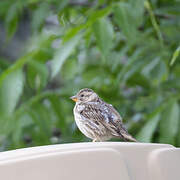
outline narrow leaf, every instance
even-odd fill
[[[32,51],[26,54],[26,55],[19,59],[11,66],[7,69],[1,73],[0,80],[0,87],[2,83],[7,76],[11,73],[12,73],[17,70],[23,67],[24,64],[31,60],[32,60],[32,58],[36,55],[38,51]]]
[[[174,64],[178,57],[180,53],[180,45],[175,51],[173,54],[173,56],[170,62],[170,66],[172,66]]]
[[[20,10],[20,3],[18,2],[14,2],[16,3],[12,3],[12,4],[8,11],[7,12],[5,22],[6,29],[8,37],[9,38],[11,38],[14,34],[16,31],[18,23],[18,20],[19,14],[18,14]]]
[[[130,0],[129,2],[131,5],[132,9],[131,14],[133,15],[134,19],[135,22],[137,27],[141,25],[143,22],[144,15],[143,17],[144,11],[144,1],[146,0],[139,0],[133,1],[135,0]]]
[[[94,22],[93,28],[94,32],[97,42],[98,46],[102,53],[106,56],[111,49],[113,45],[113,38],[114,34],[112,24],[106,19],[105,18],[98,20],[95,24]]]
[[[47,18],[50,13],[50,9],[48,3],[44,2],[42,3],[41,3],[35,11],[34,11],[32,19],[32,27],[33,31],[37,31],[40,30],[40,29],[42,26],[45,20],[45,18]]]
[[[142,56],[145,51],[145,49],[143,48],[139,48],[138,50],[134,52],[134,54],[130,57],[129,58],[127,62],[123,67],[120,72],[118,76],[118,80],[121,81],[126,77],[124,76],[128,73],[127,72],[131,70],[131,72],[133,68],[134,69],[137,63],[137,61],[139,61],[140,56]],[[136,70],[133,72],[136,72],[137,68]]]
[[[92,12],[88,17],[88,19],[86,23],[81,23],[83,24],[78,25],[75,27],[73,27],[68,30],[67,31],[65,34],[65,36],[63,38],[63,42],[66,42],[78,34],[78,33],[86,28],[88,28],[92,26],[97,20],[103,17],[108,15],[110,13],[111,7],[106,7],[108,8],[105,8],[98,10]]]
[[[150,119],[149,118],[147,122],[141,130],[136,137],[137,139],[138,140],[144,142],[151,142],[152,138],[157,126],[160,119],[160,114],[158,114],[160,113],[156,114],[152,117]]]
[[[132,12],[132,8],[128,3],[122,2],[114,6],[114,10],[113,10],[115,15],[114,18],[115,18],[115,22],[117,23],[119,27],[122,31],[125,36],[126,36],[129,43],[132,43],[136,41],[138,36],[138,32],[136,28],[136,21],[134,19]]]
[[[48,70],[45,64],[34,60],[33,60],[29,62],[27,68],[27,79],[31,87],[37,90],[41,90],[43,88],[47,85],[48,75]]]
[[[160,134],[159,141],[163,143],[175,144],[175,138],[178,132],[179,118],[179,106],[177,102],[172,102],[174,103],[169,103],[169,104],[165,110],[162,114],[162,117],[160,123]]]
[[[100,18],[102,18],[106,16],[108,16],[108,15],[111,11],[111,6],[108,6],[108,7],[98,10],[92,12],[89,16],[87,23],[87,27],[88,27],[95,23],[97,19],[98,20]]]
[[[69,56],[72,52],[78,43],[81,37],[82,36],[78,35],[76,36],[67,42],[61,45],[60,50],[59,48],[55,54],[54,58],[51,62],[51,68],[52,74],[52,78],[56,76],[59,71],[61,70],[61,68],[65,61]]]
[[[163,40],[164,42],[162,35],[162,34],[160,30],[160,28],[157,22],[151,6],[150,2],[147,0],[144,2],[144,4],[147,10],[150,15],[150,18],[153,26],[156,32],[158,37],[161,44],[162,47],[164,43]]]
[[[23,90],[23,84],[24,82],[23,73],[21,69],[20,69],[8,74],[0,86],[0,114],[3,115],[10,115],[14,110],[18,102]]]

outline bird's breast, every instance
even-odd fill
[[[75,106],[74,109],[74,116],[76,124],[81,132],[88,137],[92,139],[93,139],[92,135],[90,134],[88,130],[86,125],[87,121],[88,120],[84,118],[80,113],[82,111],[82,107]]]
[[[85,107],[84,105],[75,105],[73,112],[74,112],[75,122],[76,120],[77,125],[81,125],[79,124],[83,123],[83,118],[80,113]]]

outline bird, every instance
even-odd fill
[[[131,141],[136,142],[136,139],[131,136],[123,124],[122,119],[119,113],[118,112],[112,105],[105,102],[91,89],[87,88],[85,88],[80,90],[77,94],[69,98],[76,102],[73,111],[76,124],[80,131],[87,137],[93,140],[93,142],[101,142],[109,140],[114,137],[122,139],[125,141]]]

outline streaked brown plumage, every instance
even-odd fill
[[[76,102],[76,104],[74,108],[74,115],[76,123],[81,132],[86,136],[94,141],[105,141],[110,139],[113,137],[118,137],[126,141],[136,141],[127,131],[125,127],[123,126],[122,119],[119,113],[115,110],[111,104],[108,104],[101,99],[99,97],[93,90],[86,88],[81,90],[74,96],[70,98]]]

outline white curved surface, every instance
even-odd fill
[[[152,179],[169,180],[180,180],[180,148],[165,148],[163,149],[158,149],[151,153],[148,163],[149,169],[149,175],[150,175]]]
[[[109,148],[109,149],[104,148],[98,149],[99,148],[95,149],[78,150],[63,152],[57,152],[52,154],[36,155],[17,159],[9,160],[0,164],[0,172],[2,180],[16,180],[14,179],[21,180],[41,180],[39,179],[46,180],[58,180],[62,179],[67,180],[74,179],[83,180],[102,179],[106,176],[106,179],[118,179],[129,180],[128,173],[125,163],[121,156],[119,152]],[[120,167],[121,171],[118,172]]]
[[[114,142],[98,142],[96,143],[82,143],[66,144],[46,146],[28,148],[4,152],[0,153],[0,172],[2,180],[31,180],[29,179],[38,180],[46,180],[50,179],[55,180],[71,180],[69,179],[78,180],[90,179],[97,180],[108,180],[112,179],[131,180],[145,180],[158,179],[155,177],[160,177],[158,174],[151,170],[153,169],[150,161],[153,162],[152,158],[155,151],[168,149],[179,150],[170,145],[164,144],[138,143]]]

